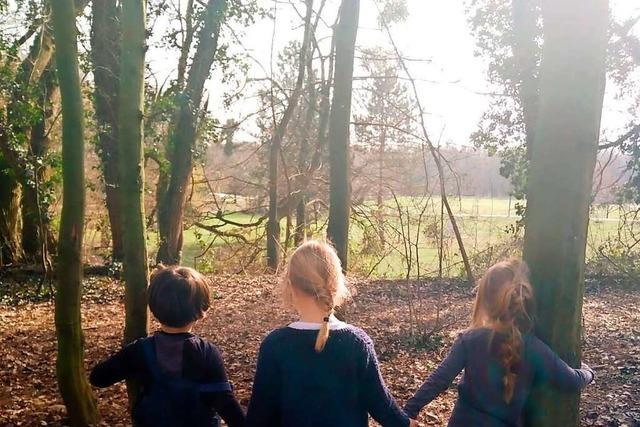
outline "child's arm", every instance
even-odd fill
[[[381,376],[378,359],[372,341],[367,335],[364,342],[367,361],[366,362],[364,373],[364,380],[361,385],[363,394],[368,411],[374,419],[383,426],[388,427],[406,427],[410,425],[409,417],[404,413],[388,390]]]
[[[245,415],[232,390],[223,392],[214,392],[203,395],[203,399],[207,404],[211,405],[222,418],[229,427],[243,427],[245,424]],[[213,382],[227,382],[228,380],[222,356],[215,346],[210,346],[211,351],[210,358],[212,365],[211,377]]]
[[[426,380],[416,392],[413,397],[408,400],[404,408],[405,412],[413,419],[417,418],[420,410],[438,396],[442,392],[448,388],[455,378],[465,366],[465,353],[461,336],[459,336],[454,343],[446,358]]]
[[[118,382],[132,377],[139,365],[138,361],[141,355],[140,350],[138,345],[139,341],[136,341],[127,345],[116,353],[105,360],[97,364],[92,370],[89,378],[90,382],[93,386],[102,388],[110,386]]]
[[[274,356],[273,352],[274,346],[269,344],[269,337],[267,337],[260,347],[256,372],[253,385],[251,397],[247,412],[247,418],[246,425],[252,427],[270,427],[280,425],[279,401],[280,383],[277,361]]]
[[[535,372],[535,383],[548,383],[557,388],[564,391],[577,391],[585,387],[594,380],[594,372],[588,366],[584,365],[582,369],[574,369],[567,364],[558,356],[544,343],[534,336],[531,343],[533,361]]]

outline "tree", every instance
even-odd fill
[[[0,154],[0,265],[5,265],[17,262],[22,258],[22,254],[20,234],[20,200],[21,192],[19,184],[11,169]]]
[[[280,255],[280,219],[278,215],[278,193],[277,189],[278,175],[278,159],[280,155],[281,145],[287,130],[288,125],[296,109],[303,89],[305,70],[307,67],[307,52],[309,48],[311,27],[311,17],[313,10],[313,0],[306,0],[306,10],[303,40],[299,53],[298,64],[298,71],[294,89],[289,98],[288,104],[278,125],[275,127],[273,136],[271,140],[269,156],[269,212],[267,226],[267,264],[270,269],[276,270],[279,264]]]
[[[85,207],[84,154],[84,116],[78,66],[77,40],[74,4],[72,0],[51,0],[52,17],[56,48],[56,60],[61,95],[63,124],[62,129],[63,200],[60,224],[56,297],[55,304],[55,319],[58,347],[56,367],[59,388],[72,425],[81,426],[97,423],[100,419],[95,399],[85,374],[84,365],[83,334],[81,324],[81,295],[83,272],[82,254],[84,213]]]
[[[52,182],[48,179],[52,158],[49,148],[47,122],[51,113],[51,103],[57,90],[51,64],[54,53],[50,7],[49,2],[35,2],[29,5],[31,12],[27,14],[33,21],[25,34],[13,43],[3,55],[7,60],[2,63],[0,91],[4,102],[0,104],[0,152],[2,156],[2,167],[6,173],[1,176],[6,189],[12,188],[11,197],[0,198],[0,213],[3,223],[0,230],[2,240],[11,244],[4,248],[4,262],[32,262],[41,256],[46,270],[48,263],[48,247],[55,243],[50,228],[48,207],[53,194]],[[75,13],[79,15],[87,4],[87,0],[76,0]],[[31,44],[25,57],[20,60],[19,49],[31,39]],[[14,234],[10,236],[5,234],[9,229]]]
[[[53,186],[49,179],[51,160],[50,140],[49,135],[53,110],[53,106],[59,91],[52,63],[49,63],[44,71],[35,88],[34,117],[30,130],[28,150],[25,163],[27,169],[22,182],[23,193],[21,202],[22,216],[22,246],[24,254],[24,261],[33,263],[39,258],[46,273],[50,271],[50,249],[55,247],[55,239],[51,230],[49,208],[52,200]]]
[[[608,11],[608,0],[557,0],[543,4],[544,42],[540,75],[539,113],[531,155],[527,193],[528,201],[525,229],[524,257],[529,264],[538,302],[536,334],[573,367],[580,363],[581,323],[585,253],[592,180],[596,157],[605,84]],[[548,388],[535,390],[531,401],[528,426],[578,426],[578,395],[559,392]]]
[[[384,217],[385,199],[389,194],[389,187],[395,178],[403,175],[403,168],[407,166],[404,161],[394,162],[390,151],[394,151],[406,149],[405,145],[410,142],[415,142],[415,138],[409,135],[413,133],[412,122],[414,106],[410,100],[407,86],[399,80],[399,74],[401,67],[393,52],[387,52],[383,49],[365,50],[363,57],[363,67],[369,78],[364,85],[366,115],[356,117],[356,130],[358,137],[358,142],[366,144],[371,150],[376,152],[375,160],[376,166],[376,171],[367,171],[364,175],[372,182],[368,185],[375,187],[377,233],[380,247],[385,247],[385,230]]]
[[[197,136],[197,122],[199,118],[205,83],[216,55],[220,30],[226,14],[227,0],[209,0],[206,7],[204,21],[197,36],[198,44],[188,76],[186,86],[177,99],[178,106],[175,117],[170,127],[170,139],[168,149],[170,168],[168,181],[166,189],[161,189],[158,199],[158,226],[160,237],[160,244],[157,255],[157,261],[167,264],[176,264],[180,262],[183,239],[184,208],[186,203],[189,178],[192,172],[193,153]]]
[[[534,140],[538,107],[540,61],[543,31],[540,0],[473,0],[469,2],[468,12],[472,31],[476,39],[477,53],[487,60],[489,81],[493,86],[489,108],[482,116],[477,131],[471,136],[475,145],[488,150],[491,154],[499,153],[501,158],[501,174],[510,180],[514,188],[514,194],[517,199],[525,199],[527,165],[530,158],[530,146]],[[607,59],[608,77],[617,87],[616,99],[627,104],[631,110],[635,107],[638,93],[633,75],[638,64],[633,65],[634,49],[630,49],[635,38],[631,29],[636,24],[633,18],[619,22],[610,16],[609,23],[610,36]],[[635,126],[636,122],[628,124],[619,137],[613,138],[611,143],[603,143],[603,147],[620,146],[633,146],[633,132],[627,132]],[[603,129],[604,136],[619,129]],[[524,206],[518,203],[517,208],[520,213],[524,213]]]
[[[143,134],[144,63],[145,55],[145,0],[131,0],[123,3],[122,20],[121,64],[119,98],[119,120],[118,149],[119,157],[119,198],[120,196],[122,229],[127,231],[123,236],[123,251],[125,290],[125,327],[124,340],[125,344],[147,335],[147,325],[148,321],[146,297],[148,282],[148,264],[146,242],[146,231],[144,209],[144,167]]]
[[[329,120],[329,132],[330,198],[329,219],[327,233],[328,239],[334,244],[344,270],[347,271],[349,221],[351,204],[349,134],[355,46],[359,18],[360,0],[342,0],[339,21],[335,31],[335,68],[334,91]]]
[[[91,52],[94,80],[94,105],[97,129],[97,140],[96,149],[100,157],[107,210],[111,234],[112,260],[116,262],[122,260],[123,254],[123,233],[122,222],[120,218],[122,211],[117,187],[119,182],[118,171],[118,87],[120,75],[120,22],[116,0],[94,0],[92,5]]]

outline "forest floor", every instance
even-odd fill
[[[455,282],[406,283],[401,281],[355,281],[351,284],[358,290],[354,300],[344,312],[349,321],[365,329],[375,341],[385,380],[400,403],[404,402],[445,355],[456,333],[467,325],[472,299],[470,289]],[[65,410],[56,388],[55,373],[55,341],[52,302],[28,302],[27,284],[11,282],[0,279],[0,426],[63,426]],[[640,426],[640,290],[624,290],[610,286],[604,280],[588,282],[584,314],[584,359],[597,371],[597,381],[582,394],[582,426]],[[196,327],[196,332],[213,341],[223,352],[229,374],[241,403],[246,406],[249,397],[258,346],[267,332],[290,321],[292,316],[280,306],[277,286],[273,277],[214,276],[212,280],[216,298],[209,316]],[[83,306],[83,321],[86,343],[86,365],[89,369],[120,346],[123,324],[122,287],[119,282],[104,278],[87,278]],[[104,425],[113,426],[129,425],[125,387],[121,384],[97,392]],[[422,411],[422,421],[429,426],[445,426],[456,395],[455,389],[451,388]]]

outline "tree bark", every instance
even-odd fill
[[[327,233],[328,239],[334,244],[344,270],[348,270],[348,238],[351,201],[349,130],[351,111],[351,104],[355,46],[359,18],[360,0],[343,0],[341,5],[339,21],[335,31],[336,49],[334,88],[334,92],[329,121],[330,206]]]
[[[56,367],[59,388],[72,426],[84,426],[97,423],[100,419],[95,397],[87,380],[84,367],[83,334],[81,324],[81,295],[83,272],[82,254],[84,213],[85,207],[84,154],[84,115],[78,65],[77,40],[74,4],[72,0],[51,0],[53,28],[56,46],[56,60],[61,96],[63,121],[62,128],[63,200],[62,207],[59,242],[58,277],[55,306],[55,320],[58,348]]]
[[[267,265],[271,270],[275,271],[279,265],[280,257],[280,219],[278,215],[278,193],[277,189],[278,173],[278,160],[282,143],[289,123],[298,104],[302,90],[304,81],[305,71],[307,67],[307,54],[309,49],[311,25],[311,17],[313,9],[313,0],[306,0],[306,10],[303,40],[299,54],[298,71],[295,86],[281,120],[276,127],[273,136],[271,140],[269,158],[269,208],[267,226]],[[291,218],[288,214],[286,218]]]
[[[20,208],[21,191],[18,181],[0,154],[0,265],[7,265],[19,262],[22,258],[22,254],[20,234],[21,225]]]
[[[121,208],[121,219],[122,228],[127,231],[123,236],[123,273],[125,284],[125,318],[124,345],[146,336],[148,331],[147,291],[149,279],[144,206],[144,156],[143,133],[144,88],[145,32],[145,0],[129,0],[122,3],[122,37],[120,58],[121,60],[118,117],[119,129],[117,148],[119,161],[119,193]],[[139,393],[138,384],[129,383],[128,388],[132,407]]]
[[[221,26],[224,20],[227,6],[227,0],[209,0],[205,13],[205,20],[198,34],[198,44],[185,88],[179,97],[177,113],[171,127],[171,132],[168,150],[170,163],[170,175],[166,193],[158,197],[158,223],[160,238],[160,244],[156,261],[170,265],[180,263],[183,239],[183,224],[188,185],[192,171],[193,155],[197,134],[196,129],[205,84],[216,54]]]
[[[525,220],[524,258],[529,264],[537,299],[536,334],[573,367],[580,366],[581,322],[585,252],[593,174],[596,159],[605,84],[608,8],[608,0],[554,0],[543,3],[544,43],[540,79],[540,106],[529,170],[527,214]],[[527,413],[527,426],[578,426],[579,393],[564,393],[545,387],[534,391]]]
[[[111,235],[111,245],[112,261],[117,262],[122,261],[123,255],[123,228],[121,218],[122,209],[117,187],[119,182],[118,163],[118,89],[120,74],[120,55],[119,48],[121,33],[116,0],[93,0],[92,5],[91,54],[94,79],[94,104],[97,126],[97,151],[100,158],[105,191],[105,196]]]
[[[119,191],[122,208],[121,215],[123,229],[127,230],[123,237],[124,277],[126,286],[125,297],[125,306],[126,310],[124,343],[128,343],[138,338],[146,336],[148,319],[147,313],[146,292],[148,284],[148,267],[144,205],[144,171],[143,116],[145,42],[145,0],[131,0],[123,3],[122,28],[121,71],[119,102],[119,128],[118,151],[122,154],[119,158]]]

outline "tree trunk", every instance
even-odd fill
[[[176,88],[178,92],[182,91],[184,88],[184,82],[188,59],[193,39],[193,0],[187,0],[185,20],[185,29],[181,46],[180,56],[178,62]]]
[[[195,146],[197,122],[205,84],[216,54],[221,26],[224,20],[227,4],[227,0],[209,0],[205,13],[205,21],[198,34],[198,44],[185,88],[178,100],[178,111],[172,124],[169,145],[170,175],[166,193],[158,197],[158,224],[160,236],[160,244],[156,261],[170,265],[180,263],[182,250],[184,210],[186,202],[189,179],[192,173],[193,151]]]
[[[33,187],[38,177],[30,175],[27,170],[44,170],[40,165],[32,166],[24,154],[27,148],[22,145],[16,147],[9,134],[31,135],[31,127],[19,119],[18,122],[0,122],[0,152],[3,157],[2,169],[11,171],[9,177],[17,183],[5,182],[4,188],[12,197],[2,199],[0,209],[3,223],[0,227],[9,230],[19,230],[10,239],[0,232],[3,243],[2,251],[5,259],[12,258],[11,262],[23,261],[22,240],[27,244],[30,257],[43,246],[56,240],[51,235],[49,243],[37,239],[46,233],[38,232],[38,216],[44,213],[34,214],[39,196]],[[40,31],[34,38],[26,58],[18,66],[11,97],[6,108],[10,117],[14,114],[20,118],[24,97],[30,97],[32,86],[38,82],[47,81],[53,88],[53,80],[45,75],[54,53],[54,46],[51,31],[51,18],[49,17],[43,24]],[[25,187],[25,205],[28,212],[22,213],[19,188],[13,185]],[[82,12],[88,0],[76,0],[74,13],[78,14]],[[15,219],[25,216],[27,224],[24,239],[21,239],[21,221]],[[39,126],[45,126],[42,122],[36,125],[36,138],[29,143],[39,143],[38,139],[43,133]],[[51,16],[47,8],[44,15]],[[44,227],[48,227],[48,223],[44,222]],[[14,254],[9,257],[10,252]]]
[[[341,5],[339,22],[335,31],[336,47],[334,90],[329,122],[330,205],[327,235],[329,240],[334,244],[345,272],[348,268],[348,237],[351,200],[349,131],[355,46],[359,18],[360,0],[343,0]]]
[[[593,171],[595,165],[605,84],[605,63],[607,39],[608,0],[556,0],[544,2],[543,11],[545,37],[540,76],[540,106],[534,144],[531,151],[524,249],[524,256],[529,265],[537,299],[536,334],[573,367],[580,364],[581,324],[585,252]],[[527,426],[578,426],[579,393],[564,393],[545,387],[534,391],[527,413]]]
[[[269,157],[269,208],[267,226],[267,265],[271,270],[275,271],[279,265],[280,257],[280,220],[278,214],[278,193],[277,189],[278,173],[278,160],[282,143],[289,123],[298,104],[302,90],[304,81],[305,71],[307,67],[307,51],[309,50],[311,25],[311,17],[313,9],[313,0],[306,0],[306,10],[303,40],[300,50],[299,57],[297,78],[295,86],[281,120],[276,127],[271,141]],[[289,214],[286,218],[290,218]]]
[[[51,260],[48,259],[51,245],[55,243],[50,226],[48,196],[49,190],[46,189],[46,182],[48,174],[48,163],[47,158],[50,147],[50,141],[48,137],[47,124],[53,114],[52,102],[59,90],[50,63],[46,70],[42,73],[38,90],[39,118],[32,126],[29,144],[29,154],[27,160],[28,173],[22,183],[23,194],[22,203],[22,244],[25,261],[33,263],[39,260],[43,261],[45,269]]]
[[[513,37],[512,48],[518,75],[518,95],[523,115],[526,133],[527,156],[530,160],[530,151],[534,138],[538,105],[538,82],[537,75],[538,45],[536,39],[539,33],[538,26],[539,13],[536,6],[539,0],[512,0],[512,15]]]
[[[20,209],[20,205],[21,193],[19,184],[12,172],[0,154],[0,265],[7,265],[19,262],[22,256],[20,233],[21,224]]]
[[[116,0],[93,0],[92,5],[91,54],[94,79],[94,104],[97,126],[97,151],[100,158],[105,191],[106,204],[110,225],[112,258],[114,262],[122,261],[123,255],[123,228],[121,220],[122,209],[117,186],[119,181],[118,168],[118,88],[120,72],[119,46],[121,33]]]
[[[143,133],[145,34],[145,0],[132,0],[123,3],[122,24],[121,76],[120,83],[119,126],[118,152],[122,154],[119,158],[119,190],[122,209],[121,216],[123,229],[127,230],[123,242],[126,316],[124,342],[128,343],[138,338],[146,336],[148,319],[147,313],[146,294],[148,283],[148,267],[144,205],[144,158]]]
[[[149,280],[144,207],[144,157],[143,134],[145,35],[145,0],[128,0],[122,4],[122,37],[119,106],[119,130],[118,139],[119,167],[119,188],[122,228],[127,231],[123,236],[123,272],[125,284],[125,320],[124,345],[148,334],[147,289]],[[131,403],[135,403],[138,393],[137,384],[128,384]]]
[[[386,142],[386,126],[382,126],[380,130],[378,153],[378,172],[377,195],[377,209],[376,216],[380,248],[385,248],[384,214],[384,194],[385,182],[384,178]],[[381,103],[383,109],[382,116],[384,118],[384,99]]]
[[[61,217],[58,257],[58,280],[55,305],[55,319],[58,347],[56,368],[59,388],[72,426],[84,426],[97,423],[100,419],[95,397],[86,378],[84,366],[83,335],[81,324],[81,295],[83,271],[82,255],[84,211],[85,207],[83,108],[78,66],[77,41],[74,4],[72,0],[51,0],[53,28],[56,46],[56,60],[61,96],[63,121],[62,134],[63,199]]]

